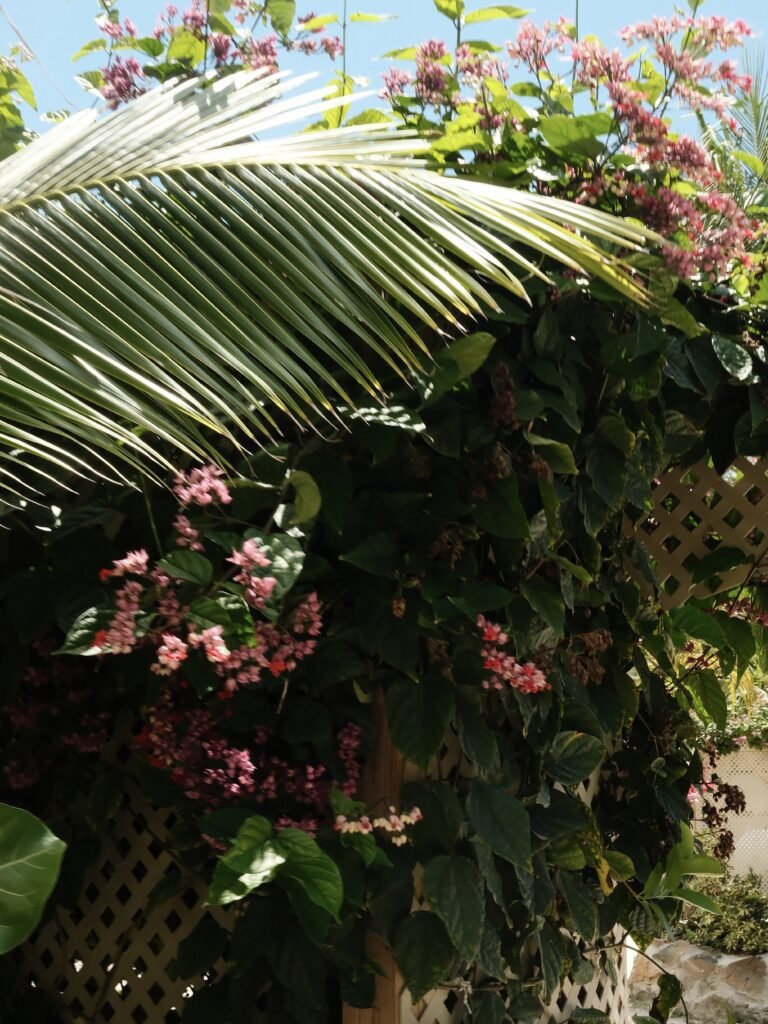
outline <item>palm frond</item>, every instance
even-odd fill
[[[165,450],[205,459],[222,439],[274,437],[281,416],[306,424],[319,415],[332,419],[350,384],[379,396],[378,364],[405,375],[426,359],[423,331],[453,329],[493,308],[492,285],[526,298],[522,277],[539,275],[542,257],[600,277],[637,301],[644,301],[643,289],[625,266],[600,245],[637,249],[650,237],[641,227],[580,206],[429,170],[418,157],[426,145],[415,136],[376,124],[272,138],[272,129],[299,126],[340,103],[321,90],[293,94],[307,77],[286,81],[283,74],[240,73],[231,77],[163,86],[107,117],[78,114],[0,165],[0,489],[10,504],[28,494],[31,465],[42,473],[119,475],[121,463],[159,474],[168,468]]]

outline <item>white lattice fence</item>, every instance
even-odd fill
[[[159,882],[184,877],[166,849],[174,818],[172,811],[151,807],[137,789],[132,788],[106,834],[98,860],[86,874],[79,906],[72,912],[57,907],[55,914],[19,951],[18,962],[22,983],[31,984],[61,1001],[61,1024],[177,1024],[185,995],[191,995],[190,982],[179,977],[175,961],[178,943],[189,935],[205,916],[212,913],[223,924],[233,916],[221,910],[204,907],[205,887],[190,881],[174,899],[152,906],[151,896]]]
[[[379,938],[372,937],[370,952],[384,969],[388,976],[377,978],[376,1006],[372,1011],[345,1007],[343,1024],[458,1024],[465,1018],[466,1008],[463,996],[453,988],[437,988],[414,1004],[390,950]],[[597,964],[594,976],[588,982],[579,982],[568,976],[541,1013],[538,1024],[559,1024],[570,1019],[575,1010],[598,1009],[608,1014],[612,1024],[629,1024],[628,987],[630,964],[627,948],[620,946],[602,955],[610,958],[609,970]],[[443,778],[456,771],[465,777],[471,777],[473,767],[463,756],[456,736],[448,737],[425,774],[403,759],[389,737],[384,714],[381,706],[377,716],[377,732],[374,752],[364,784],[365,796],[373,803],[398,801],[403,783],[428,777]],[[578,797],[590,805],[601,783],[599,770],[576,789]],[[418,885],[413,909],[418,909],[422,904]],[[618,943],[623,937],[617,933],[615,938]]]
[[[768,885],[768,751],[745,747],[722,758],[718,763],[717,774],[723,781],[740,787],[744,793],[746,801],[746,809],[742,814],[729,816],[728,827],[733,833],[735,842],[734,854],[730,862],[730,870],[741,875],[751,869],[764,876],[764,880]]]
[[[691,596],[703,597],[738,586],[746,579],[750,571],[750,565],[739,565],[706,582],[692,584],[692,574],[702,558],[723,547],[736,548],[757,556],[764,550],[768,541],[768,461],[739,457],[722,475],[704,461],[687,468],[675,467],[662,474],[654,484],[654,511],[633,525],[625,519],[625,530],[636,537],[646,548],[662,591],[661,602],[666,609],[678,606]],[[648,584],[638,567],[628,564],[627,569],[639,582]]]

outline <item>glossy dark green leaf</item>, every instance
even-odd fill
[[[206,586],[213,580],[213,566],[209,559],[198,553],[187,549],[180,549],[172,552],[158,562],[158,566],[175,579],[195,583],[201,586]]]
[[[441,855],[432,859],[425,869],[423,882],[425,897],[431,909],[443,922],[453,944],[465,961],[472,961],[477,955],[482,937],[484,920],[484,887],[479,871],[473,862],[463,857]]]
[[[557,735],[545,757],[544,767],[546,772],[556,781],[566,785],[574,785],[584,780],[600,763],[605,753],[605,749],[601,740],[582,732],[572,731],[564,731]]]
[[[5,954],[27,938],[37,924],[57,880],[66,844],[58,838],[35,816],[20,808],[0,803],[0,954]]]
[[[716,673],[710,670],[704,670],[696,673],[689,679],[689,684],[698,697],[707,715],[720,730],[724,730],[727,724],[728,714],[728,705],[726,695],[722,685]]]
[[[479,835],[495,854],[513,864],[523,866],[529,865],[531,857],[530,822],[524,805],[498,786],[476,779],[471,782],[467,808],[472,824]]]
[[[342,877],[336,864],[320,847],[314,838],[299,829],[285,828],[277,836],[274,841],[274,850],[285,859],[277,876],[281,879],[288,877],[298,883],[311,901],[334,918],[338,919],[344,895]]]
[[[291,522],[295,524],[301,524],[316,517],[321,508],[322,502],[321,492],[316,481],[310,474],[303,470],[296,470],[289,475],[288,482],[294,492],[294,508]]]
[[[473,993],[471,999],[472,1020],[473,1024],[503,1024],[506,1018],[506,1008],[504,999],[496,992],[480,990]]]
[[[436,915],[425,911],[419,911],[407,916],[401,923],[396,933],[394,945],[395,958],[409,990],[412,999],[416,1001],[433,989],[445,978],[454,960],[456,953],[442,922]]]
[[[753,370],[752,358],[749,352],[740,344],[721,334],[713,334],[712,339],[712,346],[722,365],[731,376],[739,380],[745,380],[752,376]]]
[[[534,610],[554,631],[557,636],[563,636],[565,621],[565,603],[561,593],[545,580],[538,576],[533,576],[521,584],[521,590],[526,599]]]
[[[388,577],[394,576],[401,564],[401,557],[398,544],[395,535],[388,532],[380,531],[375,533],[348,552],[342,555],[341,559],[372,575]]]
[[[572,448],[565,444],[550,438],[531,433],[526,433],[526,439],[555,473],[574,475],[579,473],[575,461]]]
[[[722,545],[714,551],[700,559],[695,566],[691,575],[691,582],[695,584],[707,580],[711,577],[731,569],[739,565],[745,565],[753,562],[754,558],[742,549]]]
[[[419,683],[407,677],[400,677],[387,691],[386,700],[387,719],[393,742],[405,757],[425,770],[441,744],[454,710],[454,696],[452,684],[441,675],[433,674],[423,677]]]
[[[101,648],[94,645],[94,638],[97,632],[108,628],[114,616],[114,612],[110,609],[100,606],[90,608],[79,615],[68,631],[63,644],[58,650],[56,654],[88,655],[92,656],[101,653]]]
[[[230,934],[217,922],[207,915],[199,922],[188,936],[179,943],[176,956],[176,965],[182,978],[191,978],[199,976],[216,963],[223,953]]]
[[[704,642],[718,649],[726,646],[725,636],[720,625],[712,615],[701,609],[689,605],[670,610],[668,616],[671,638],[681,647],[685,637],[690,637]]]
[[[559,987],[562,973],[565,953],[563,939],[559,932],[550,922],[546,921],[538,935],[538,939],[545,998],[549,999]]]
[[[593,942],[597,928],[597,913],[595,899],[580,876],[567,871],[561,870],[558,875],[558,883],[565,897],[569,912],[579,934],[588,942]]]
[[[516,478],[510,476],[501,481],[494,490],[474,507],[472,514],[475,521],[481,528],[496,536],[507,539],[526,539],[529,535],[528,519],[523,506],[519,499]]]

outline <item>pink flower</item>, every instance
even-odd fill
[[[230,37],[220,32],[210,34],[209,40],[215,60],[217,65],[223,63],[230,55],[232,41]]]
[[[120,577],[129,573],[133,574],[142,575],[147,572],[149,555],[145,549],[139,549],[139,550],[128,552],[124,558],[117,560],[113,562],[114,567],[110,574],[112,577]]]
[[[402,95],[406,86],[411,83],[412,77],[410,73],[395,67],[392,67],[381,75],[385,87],[379,93],[380,97],[384,99],[392,100],[397,96]]]
[[[158,649],[158,660],[152,667],[152,671],[159,675],[169,675],[178,669],[188,656],[188,645],[180,638],[171,634],[163,634],[163,643]]]
[[[225,505],[231,503],[232,499],[230,492],[221,479],[224,475],[224,471],[213,465],[208,465],[203,467],[192,469],[189,473],[179,472],[175,479],[173,489],[180,503],[185,506],[192,504],[197,504],[203,507],[213,504],[220,504]]]
[[[144,78],[144,72],[135,57],[129,57],[124,60],[119,57],[114,57],[110,65],[101,69],[105,84],[102,89],[102,94],[111,109],[117,108],[122,102],[126,102],[137,97],[146,91],[141,82]]]
[[[207,660],[216,664],[224,662],[230,657],[231,653],[222,637],[223,628],[220,624],[205,629],[201,633],[191,632],[189,636],[189,645],[195,648],[203,647]]]
[[[176,541],[177,546],[181,547],[185,547],[198,552],[204,550],[204,546],[199,538],[200,536],[199,531],[194,528],[189,520],[186,516],[179,514],[174,521],[173,527],[177,534]]]
[[[320,40],[320,44],[332,61],[344,52],[344,48],[339,36],[329,37],[331,36],[323,36]]]
[[[248,64],[254,69],[264,67],[273,70],[277,70],[277,37],[274,33],[257,40],[252,39],[242,46],[243,52]]]

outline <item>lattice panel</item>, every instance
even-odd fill
[[[735,850],[729,866],[733,872],[741,874],[747,872],[750,868],[764,876],[764,881],[768,886],[768,752],[746,747],[722,758],[718,764],[717,774],[724,781],[738,786],[743,790],[746,800],[746,809],[743,814],[729,816],[728,827],[734,834]]]
[[[63,1024],[177,1024],[185,998],[193,993],[190,981],[179,978],[175,965],[176,947],[208,913],[224,924],[233,916],[219,908],[204,908],[205,886],[191,884],[180,895],[148,911],[150,896],[157,884],[178,870],[165,846],[175,819],[172,811],[152,808],[136,789],[129,794],[105,838],[98,861],[86,875],[79,906],[72,912],[57,908],[55,915],[19,950],[19,970],[24,980],[61,1000]]]
[[[661,602],[666,609],[678,606],[691,596],[703,597],[740,585],[747,577],[751,566],[743,565],[724,572],[709,583],[691,584],[692,574],[700,559],[721,547],[733,547],[758,555],[765,547],[768,518],[768,462],[740,456],[722,476],[708,464],[701,462],[685,469],[677,467],[666,472],[657,480],[654,489],[654,511],[633,525],[625,519],[625,529],[645,545],[654,567],[662,591]],[[647,581],[637,567],[627,564],[627,570],[639,582],[647,586]]]

